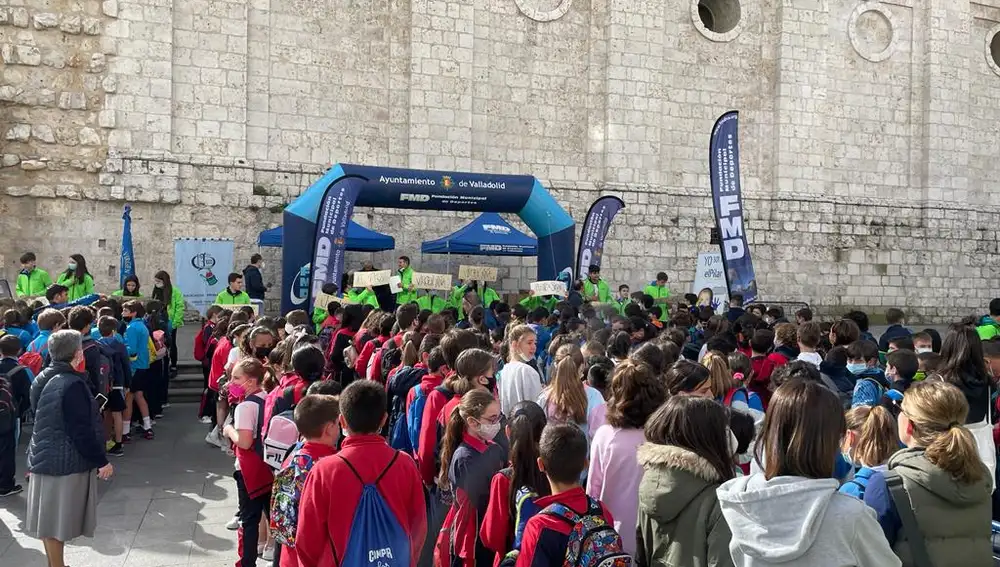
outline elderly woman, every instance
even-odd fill
[[[80,536],[93,537],[96,525],[97,477],[106,480],[111,477],[113,470],[105,455],[103,426],[99,420],[99,408],[87,385],[81,336],[77,331],[65,330],[53,333],[47,341],[52,364],[35,379],[30,395],[35,414],[35,422],[29,446],[28,465],[31,476],[28,492],[28,511],[25,531],[43,541],[50,567],[64,567],[63,554],[65,542]]]

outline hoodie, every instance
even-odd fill
[[[936,566],[988,567],[992,565],[990,520],[992,482],[984,465],[981,481],[970,484],[962,484],[952,479],[950,474],[927,460],[924,448],[908,448],[895,453],[888,463],[889,474],[897,474],[903,478],[903,485],[932,563]],[[914,565],[906,535],[902,529],[898,511],[887,487],[885,473],[876,472],[869,478],[863,501],[874,510],[888,540],[905,565]]]
[[[634,555],[640,567],[672,565],[725,567],[733,564],[729,547],[731,536],[729,527],[722,515],[717,492],[721,479],[717,470],[706,460],[695,453],[680,447],[645,443],[638,448],[638,461],[644,471],[638,490],[637,548]]]
[[[874,567],[889,567],[901,564],[880,531],[873,511],[855,498],[838,492],[839,481],[832,479],[814,479],[790,476],[780,476],[767,480],[761,473],[728,481],[717,490],[722,513],[732,532],[732,540],[729,546],[735,565],[741,567],[755,567],[777,565],[784,567],[841,567],[845,566]]]

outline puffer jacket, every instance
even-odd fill
[[[107,464],[102,451],[89,460],[79,449],[74,437],[81,435],[80,431],[67,431],[67,392],[72,385],[82,384],[87,394],[85,399],[73,399],[71,403],[90,403],[94,440],[89,443],[94,446],[102,445],[104,437],[103,427],[98,418],[99,410],[96,401],[89,396],[89,389],[85,375],[77,372],[66,362],[54,362],[40,374],[32,385],[30,396],[35,413],[35,421],[28,450],[28,469],[35,474],[62,476],[85,472]]]
[[[721,512],[716,490],[723,481],[716,470],[706,459],[682,447],[652,444],[647,442],[639,447],[638,460],[644,471],[639,487],[636,558],[638,566],[649,567],[685,566],[720,567],[733,565],[730,550],[731,532]]]

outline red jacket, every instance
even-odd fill
[[[209,388],[214,391],[218,392],[219,388],[219,379],[225,374],[225,366],[227,362],[229,354],[233,347],[228,337],[223,337],[218,343],[212,356],[209,375]]]
[[[566,521],[548,514],[537,513],[526,523],[516,567],[561,567],[564,562],[569,533],[573,527]],[[577,487],[566,492],[537,499],[536,504],[543,509],[551,503],[560,503],[581,514],[586,512],[588,505],[587,497],[582,487]],[[609,525],[614,524],[610,511],[602,504],[603,515]]]
[[[269,423],[274,414],[275,405],[279,399],[283,397],[286,388],[291,387],[295,389],[293,398],[296,402],[302,398],[305,390],[309,384],[300,376],[293,372],[289,372],[282,375],[279,381],[279,385],[268,393],[265,399],[265,408],[264,423],[262,427],[262,436],[266,438],[269,427]]]
[[[338,557],[343,557],[349,544],[350,532],[363,487],[343,459],[349,461],[365,482],[373,482],[386,468],[397,452],[396,461],[378,483],[378,490],[410,539],[411,564],[416,565],[428,530],[423,486],[412,458],[391,448],[382,437],[376,434],[362,435],[355,434],[347,437],[338,456],[317,462],[306,479],[299,506],[299,521],[296,537],[296,551],[300,565],[304,567],[335,567],[334,548]]]
[[[439,439],[439,417],[446,404],[453,398],[460,398],[454,394],[450,397],[438,390],[429,392],[424,408],[419,436],[419,444],[417,454],[417,460],[422,479],[425,485],[434,486],[434,480],[438,473],[436,458],[438,454],[437,446]]]
[[[284,463],[282,468],[287,467],[291,459],[297,455],[307,455],[311,457],[316,465],[320,459],[336,454],[336,448],[329,445],[308,441],[306,441],[301,448],[288,457]],[[280,567],[299,567],[298,556],[294,547],[282,547],[281,554]]]
[[[430,373],[422,377],[419,386],[425,395],[429,395],[431,391],[440,386],[443,382],[443,375]],[[405,408],[408,416],[409,409],[416,396],[416,389],[410,389],[406,396]]]
[[[769,388],[771,375],[777,366],[770,356],[762,356],[756,356],[751,358],[751,362],[752,372],[747,383],[748,390],[758,394],[766,410],[772,393]],[[782,357],[779,353],[777,356]]]
[[[498,472],[491,480],[489,501],[487,509],[482,521],[479,534],[482,545],[498,554],[494,561],[494,566],[498,567],[506,553],[510,551],[513,545],[513,534],[510,529],[511,525],[510,492],[511,488],[510,479],[505,475]]]

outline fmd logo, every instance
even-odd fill
[[[511,233],[511,228],[507,226],[494,224],[484,224],[483,227],[484,230],[492,234],[507,235]]]
[[[431,199],[430,195],[420,194],[404,193],[400,193],[400,202],[413,202],[418,203],[427,202]]]

